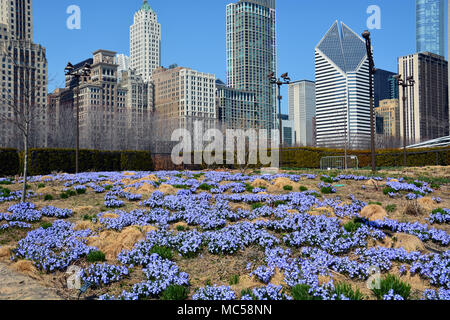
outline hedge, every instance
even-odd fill
[[[150,152],[140,151],[108,151],[86,150],[80,150],[79,157],[79,168],[80,172],[95,171],[99,172],[104,171],[123,171],[127,170],[152,171],[154,170],[152,159]],[[31,149],[28,154],[29,158],[28,170],[30,175],[41,175],[50,174],[53,172],[61,172],[74,173],[75,169],[75,150],[71,149]],[[13,149],[0,149],[0,175],[5,176],[18,174],[22,171],[24,158],[24,152],[19,153]],[[8,157],[4,156],[6,153]]]
[[[19,170],[19,155],[16,149],[10,149],[4,148],[6,149],[0,149],[0,176],[11,176],[17,174]]]
[[[305,148],[287,148],[283,149],[283,167],[300,168],[308,168],[315,169],[320,168],[320,159],[329,156],[344,156],[345,150],[321,148],[303,147]],[[450,148],[434,148],[430,149],[420,149],[408,150],[407,163],[409,167],[433,166],[438,165],[445,166],[450,165]],[[403,150],[395,149],[377,150],[377,167],[394,167],[403,166]],[[350,150],[346,153],[350,156],[357,156],[359,161],[359,168],[371,167],[371,152],[368,150]]]

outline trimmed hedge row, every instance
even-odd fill
[[[80,150],[79,157],[79,168],[80,172],[95,171],[99,172],[102,171],[123,171],[127,170],[142,171],[153,171],[154,169],[151,153],[144,151],[108,151],[86,150]],[[28,154],[29,163],[28,170],[30,175],[42,175],[49,174],[53,172],[61,172],[74,173],[75,169],[75,150],[71,149],[31,149]],[[23,167],[24,155],[23,151],[19,153],[15,150],[9,150],[9,158],[3,157],[3,149],[0,149],[0,175],[14,175],[20,173]],[[4,170],[4,168],[12,168],[9,170]]]
[[[19,170],[19,156],[16,149],[10,149],[6,148],[4,149],[0,149],[0,176],[11,176],[17,174]]]
[[[315,169],[320,168],[320,162],[321,158],[329,156],[344,156],[344,150],[306,147],[304,148],[289,148],[283,149],[283,166],[295,168],[310,168]],[[420,149],[408,150],[407,162],[409,167],[432,166],[438,165],[445,166],[450,165],[450,148],[436,148],[432,149]],[[377,151],[377,167],[392,167],[403,166],[403,151],[396,149],[381,150]],[[359,161],[359,167],[369,167],[371,164],[371,152],[368,150],[351,150],[347,152],[349,156],[357,156]]]

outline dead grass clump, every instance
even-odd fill
[[[387,213],[385,209],[378,205],[369,205],[362,209],[361,216],[371,221],[383,220],[387,217]]]
[[[145,237],[144,233],[140,231],[137,227],[134,226],[123,229],[120,233],[112,231],[105,231],[101,233],[95,237],[88,238],[87,245],[96,247],[105,254],[107,261],[115,261],[119,253],[124,250],[131,250],[138,241],[144,239]]]
[[[148,233],[153,231],[157,231],[158,229],[158,228],[154,226],[148,225],[149,226],[144,226],[143,225],[142,230],[144,233]]]
[[[254,188],[259,188],[263,187],[268,188],[271,184],[267,181],[263,179],[255,179],[250,185]]]
[[[239,209],[249,211],[251,210],[251,206],[249,204],[243,203],[236,203],[230,202],[229,205],[230,209],[234,211],[237,211]]]
[[[426,213],[425,209],[421,206],[417,200],[413,200],[408,202],[404,211],[404,215],[411,216],[421,216],[426,214]]]
[[[33,278],[38,278],[39,273],[31,261],[27,260],[21,260],[12,265],[12,269],[18,272],[29,276]]]
[[[13,247],[7,246],[2,246],[4,247],[0,247],[0,260],[2,259],[4,260],[9,258],[11,254],[11,249],[12,251]]]
[[[170,185],[164,184],[159,187],[159,190],[165,194],[172,195],[176,195],[178,191],[177,190],[177,189]]]
[[[92,206],[78,206],[80,207],[75,207],[73,210],[75,213],[83,215],[88,214],[94,211],[94,207]]]
[[[420,251],[418,252],[423,252],[425,251],[425,247],[421,240],[416,237],[415,236],[402,233],[398,233],[394,235],[395,240],[394,247],[395,248],[404,248],[406,251],[411,252]]]
[[[137,191],[137,193],[142,194],[150,194],[154,192],[155,190],[154,186],[153,186],[149,184],[143,184]]]
[[[368,180],[365,184],[366,187],[372,187],[376,190],[379,190],[378,182],[376,181],[377,180],[372,179]]]
[[[45,188],[38,189],[38,193],[46,195],[44,194],[55,194],[59,192],[58,188],[52,187],[43,187]]]
[[[285,278],[284,274],[279,268],[275,268],[274,274],[270,282],[272,284],[276,286],[286,286],[286,282],[285,284],[284,279]]]
[[[87,229],[93,230],[94,228],[94,224],[90,221],[77,221],[73,229],[76,231],[89,230]]]
[[[423,197],[425,198],[418,199],[418,204],[421,206],[425,209],[429,211],[431,211],[435,209],[436,207],[435,201],[433,201],[433,199],[429,197]]]
[[[230,286],[232,290],[239,294],[239,296],[242,291],[242,290],[246,290],[250,289],[251,290],[260,286],[261,286],[261,283],[253,276],[254,277],[250,277],[247,275],[241,275],[239,279],[239,283]]]
[[[54,179],[50,176],[42,176],[40,180],[43,181],[50,180]]]
[[[272,181],[273,185],[280,189],[283,189],[283,187],[288,185],[289,186],[295,187],[296,184],[288,178],[278,178]]]
[[[159,179],[154,175],[150,175],[145,177],[144,177],[136,181],[142,182],[143,181],[158,181]]]
[[[124,172],[123,175],[126,176],[135,176],[136,174],[136,172]]]

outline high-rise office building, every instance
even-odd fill
[[[315,51],[316,85],[316,118],[317,146],[343,147],[347,138],[349,146],[355,148],[368,148],[370,141],[370,131],[369,66],[365,42],[362,38],[343,23],[341,23],[341,31],[339,27],[339,23],[336,21],[318,44]]]
[[[290,147],[295,145],[295,138],[294,121],[289,119],[289,115],[283,114],[282,114],[278,116],[280,117],[281,115],[282,124],[283,130],[282,128],[283,134],[283,140],[284,146]]]
[[[254,93],[248,91],[240,90],[228,87],[222,81],[218,80],[216,82],[217,115],[219,123],[223,129],[241,129],[258,128],[256,97]]]
[[[163,141],[170,141],[171,136],[173,131],[180,128],[191,130],[195,121],[202,121],[204,130],[215,128],[217,122],[216,105],[216,79],[214,74],[203,73],[187,68],[174,65],[171,68],[165,68],[161,67],[155,70],[153,75],[154,95],[154,112],[156,129],[155,134],[155,139],[159,139]]]
[[[381,69],[377,69],[374,78],[374,108],[378,107],[381,100],[392,99],[398,99],[398,89],[396,91],[393,85],[398,88],[398,83],[397,85],[396,80],[393,76],[397,74],[396,73],[388,71]]]
[[[124,71],[128,71],[130,68],[130,58],[124,54],[118,54],[116,57],[116,63],[118,66],[118,77],[119,81],[121,80],[122,72]]]
[[[33,43],[32,0],[0,0],[0,113],[3,119],[0,123],[0,147],[23,148],[21,134],[14,122],[22,122],[17,114],[24,114],[19,110],[26,110],[30,108],[32,121],[30,129],[31,133],[29,143],[31,147],[45,147],[47,143],[47,63],[45,48],[38,44]]]
[[[153,70],[161,66],[161,26],[157,19],[157,16],[146,0],[145,0],[140,10],[135,13],[134,18],[134,22],[130,29],[130,67],[136,71],[146,82],[151,80]]]
[[[272,72],[276,73],[276,13],[275,0],[239,0],[238,2],[229,4],[226,9],[227,51],[227,85],[232,88],[251,92],[255,94],[257,106],[257,121],[259,128],[271,130],[277,128],[276,119],[276,87],[270,83],[268,76]]]
[[[304,80],[293,82],[289,85],[289,120],[293,121],[295,140],[293,144],[304,146],[314,146],[313,119],[316,115],[316,102],[315,83],[312,81]]]
[[[400,57],[398,60],[398,72],[404,78],[412,76],[415,81],[414,87],[409,87],[407,91],[406,112],[406,135],[409,144],[414,144],[438,138],[449,135],[448,73],[448,63],[442,56],[427,52]],[[404,135],[404,106],[402,102],[400,106],[400,133],[403,138]],[[403,89],[400,92],[400,101],[403,100]]]
[[[383,127],[384,131],[383,134],[387,137],[400,138],[400,114],[399,99],[387,99],[379,101],[379,107],[376,108],[375,111],[377,115],[383,117]]]
[[[444,0],[416,0],[416,38],[417,46],[416,50],[418,53],[423,52],[430,52],[438,55],[445,56],[445,5]]]

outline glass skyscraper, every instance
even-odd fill
[[[430,52],[441,56],[445,56],[445,7],[444,0],[416,0],[416,30],[417,52]]]
[[[276,11],[275,0],[242,0],[227,5],[227,85],[232,88],[247,91],[255,94],[257,107],[255,126],[261,129],[276,129],[276,93],[275,86],[270,83],[268,76],[271,72],[276,73]]]

